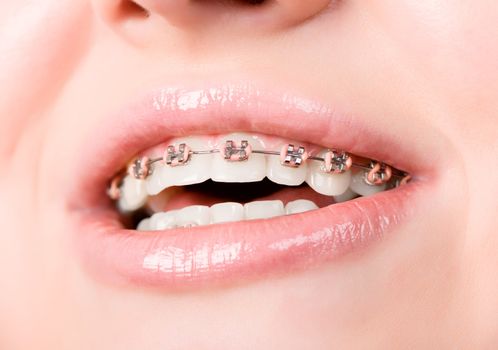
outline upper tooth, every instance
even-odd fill
[[[266,159],[265,155],[252,153],[246,161],[228,161],[224,159],[224,154],[220,153],[215,155],[212,162],[211,173],[211,177],[213,181],[222,182],[255,182],[260,181],[266,176]],[[221,149],[223,147],[226,140],[232,140],[239,148],[241,140],[247,140],[253,149],[260,150],[264,150],[264,145],[259,138],[248,134],[238,133],[227,135],[220,139],[220,143],[218,147]]]
[[[210,223],[210,208],[207,206],[195,205],[193,206],[189,206],[182,209],[178,210],[175,217],[176,219],[176,225],[179,227],[185,227],[206,225]]]
[[[357,195],[357,193],[353,192],[349,187],[345,192],[339,195],[335,196],[334,197],[335,202],[340,203],[340,202],[344,202],[352,199],[356,197]]]
[[[244,208],[242,204],[233,202],[227,202],[225,203],[221,203],[213,205],[210,209],[211,211],[211,223],[218,223],[227,222],[240,221],[244,219]]]
[[[163,162],[155,163],[153,167],[153,174],[146,179],[147,191],[150,195],[154,195],[171,186],[178,186],[194,184],[203,182],[209,179],[211,175],[210,172],[211,163],[214,155],[210,154],[203,154],[205,155],[191,156],[189,162],[184,165],[172,166],[164,164]],[[205,150],[210,149],[209,144],[206,137],[197,136],[173,140],[172,145],[178,145],[185,142],[192,150]]]
[[[260,219],[269,218],[282,215],[285,213],[284,208],[282,201],[278,200],[270,200],[268,201],[256,201],[248,203],[244,205],[245,215],[245,219]]]
[[[279,156],[267,156],[267,177],[272,181],[279,184],[291,186],[296,186],[300,185],[305,181],[307,173],[307,162],[303,162],[299,167],[295,167],[285,166],[281,164],[281,160]],[[297,145],[297,142],[292,144]]]
[[[132,211],[138,209],[144,205],[147,199],[147,192],[145,186],[145,181],[136,179],[128,174],[123,180],[123,184],[121,188],[121,195],[118,201],[118,207],[121,211],[125,212]]]
[[[287,214],[294,214],[304,212],[311,210],[317,209],[318,207],[315,203],[309,200],[308,200],[300,199],[302,200],[297,200],[289,202],[285,207],[286,213]]]
[[[339,195],[345,192],[349,187],[351,180],[351,171],[347,171],[339,174],[324,172],[321,168],[323,162],[315,161],[310,161],[308,167],[308,173],[306,181],[310,187],[314,189],[318,193],[329,196]],[[318,154],[320,158],[327,152],[323,151]]]
[[[358,194],[362,196],[368,196],[382,191],[386,189],[386,184],[378,185],[370,185],[365,182],[365,177],[366,173],[363,169],[359,171],[357,171],[353,174],[350,186],[351,190]]]

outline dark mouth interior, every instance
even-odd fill
[[[155,196],[151,197],[148,205],[143,209],[135,212],[124,218],[124,223],[127,228],[134,228],[143,219],[158,211],[166,211],[178,209],[191,205],[205,205],[210,206],[214,204],[226,202],[237,202],[243,204],[254,201],[269,200],[281,200],[284,205],[291,201],[299,199],[307,199],[312,201],[319,207],[323,207],[335,203],[334,198],[330,196],[321,195],[313,190],[305,183],[298,186],[289,186],[277,184],[265,178],[261,181],[257,182],[243,183],[233,183],[215,182],[211,180],[198,184],[184,186],[172,187]]]

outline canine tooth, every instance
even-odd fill
[[[300,185],[305,181],[307,173],[308,162],[305,162],[298,167],[290,167],[282,165],[281,161],[279,156],[267,156],[267,171],[266,176],[272,181],[279,184],[291,186],[296,186]],[[298,143],[290,142],[298,147]]]
[[[359,171],[353,174],[350,186],[351,190],[358,194],[362,196],[368,196],[386,190],[386,184],[378,185],[379,186],[373,185],[368,185],[365,181],[365,171]]]
[[[175,216],[176,220],[176,225],[179,227],[185,227],[206,225],[210,223],[210,208],[207,206],[195,205],[193,206],[189,206],[182,209],[178,210]]]
[[[148,197],[144,180],[138,180],[128,175],[123,179],[123,184],[121,188],[121,195],[118,202],[118,207],[121,211],[126,212],[133,211],[142,207],[145,203]]]
[[[274,217],[284,215],[285,212],[283,202],[279,200],[270,200],[268,201],[256,201],[248,203],[244,205],[245,219],[262,219]]]
[[[152,215],[149,222],[149,226],[150,230],[162,230],[175,228],[177,226],[176,215],[177,210],[172,210],[172,211],[156,213]]]
[[[244,220],[244,207],[242,204],[233,202],[228,202],[224,203],[214,204],[210,209],[211,213],[211,223],[217,223],[239,221]]]
[[[331,196],[339,195],[345,192],[348,188],[351,182],[351,171],[349,170],[343,173],[337,174],[331,173],[327,173],[321,169],[322,162],[316,161],[311,161],[308,165],[308,172],[306,180],[309,186],[319,193],[324,195]],[[325,156],[326,150],[318,154],[319,157]]]
[[[339,195],[335,196],[334,197],[335,202],[339,203],[347,201],[352,199],[358,196],[358,194],[354,192],[349,188],[345,191],[345,192]]]
[[[201,155],[192,155],[188,163],[184,165],[179,165],[174,167],[164,164],[163,162],[155,163],[153,167],[153,174],[146,179],[147,191],[150,195],[154,195],[171,186],[180,186],[201,183],[207,180],[211,177],[210,170],[214,154],[205,154]],[[185,142],[192,150],[205,150],[210,149],[209,144],[206,137],[196,136],[172,140],[171,145],[178,145]]]
[[[252,153],[246,161],[228,161],[224,159],[224,153],[219,154],[215,154],[212,161],[211,174],[211,180],[218,182],[255,182],[260,181],[266,176],[266,159],[265,155]],[[220,141],[218,148],[224,147],[226,140],[232,140],[239,148],[241,140],[247,140],[253,149],[260,150],[264,149],[264,145],[259,138],[248,134],[240,133],[234,133],[219,139]]]
[[[146,219],[142,219],[137,226],[137,230],[140,231],[147,231],[151,230],[150,225],[150,218],[144,218]]]
[[[316,209],[318,209],[318,206],[313,202],[309,200],[300,199],[300,200],[291,201],[285,206],[285,210],[287,215],[292,214],[294,214],[308,211]]]

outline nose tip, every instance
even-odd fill
[[[328,6],[331,0],[135,0],[134,3],[142,8],[151,15],[161,17],[171,24],[186,30],[206,29],[213,26],[223,26],[226,30],[247,29],[253,30],[258,29],[262,30],[271,28],[276,29],[298,24],[319,13]]]

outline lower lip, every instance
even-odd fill
[[[407,185],[369,197],[360,198],[305,213],[263,220],[257,220],[192,228],[163,231],[140,232],[123,228],[115,211],[110,208],[83,213],[76,210],[77,221],[76,246],[88,271],[97,278],[113,283],[174,290],[203,286],[225,285],[312,268],[349,253],[367,248],[395,231],[413,215],[415,196],[423,186],[420,182],[414,182]]]

